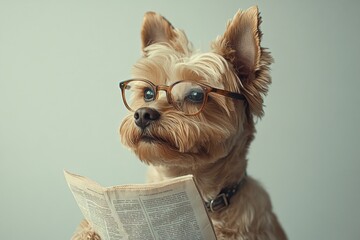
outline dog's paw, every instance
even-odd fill
[[[93,230],[89,223],[85,220],[83,220],[80,224],[75,233],[71,239],[72,240],[101,240],[100,236]]]

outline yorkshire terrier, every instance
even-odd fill
[[[120,83],[123,100],[130,113],[123,121],[120,127],[121,142],[131,149],[141,160],[149,165],[149,181],[159,181],[188,174],[193,174],[203,198],[218,239],[265,240],[287,240],[286,235],[273,212],[269,195],[259,183],[247,174],[247,155],[250,144],[254,138],[255,128],[255,120],[263,116],[263,98],[266,94],[270,83],[269,67],[273,60],[269,52],[260,45],[262,34],[259,28],[261,20],[257,7],[252,7],[247,10],[237,12],[232,20],[228,22],[225,33],[214,40],[211,45],[211,51],[207,53],[194,52],[184,32],[172,26],[170,22],[157,13],[149,12],[145,14],[141,32],[143,57],[133,66],[132,79]],[[87,222],[83,222],[74,238],[81,239],[100,239]]]

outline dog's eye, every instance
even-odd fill
[[[144,90],[144,99],[146,102],[153,101],[155,97],[154,91],[152,89],[148,88],[147,88],[145,89]]]
[[[200,90],[193,90],[188,93],[186,97],[186,99],[192,102],[197,103],[202,103],[204,98],[204,92],[199,89]]]

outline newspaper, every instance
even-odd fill
[[[65,177],[78,205],[86,219],[100,236],[102,240],[112,240],[127,239],[142,240],[147,239],[160,240],[177,239],[210,240],[216,239],[212,223],[209,218],[201,196],[197,188],[192,175],[188,175],[156,183],[125,185],[110,187],[104,187],[93,181],[85,177],[64,171]]]

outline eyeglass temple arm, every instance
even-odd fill
[[[211,92],[212,92],[228,97],[241,100],[246,100],[245,96],[243,94],[231,92],[225,90],[214,88],[212,88]]]

